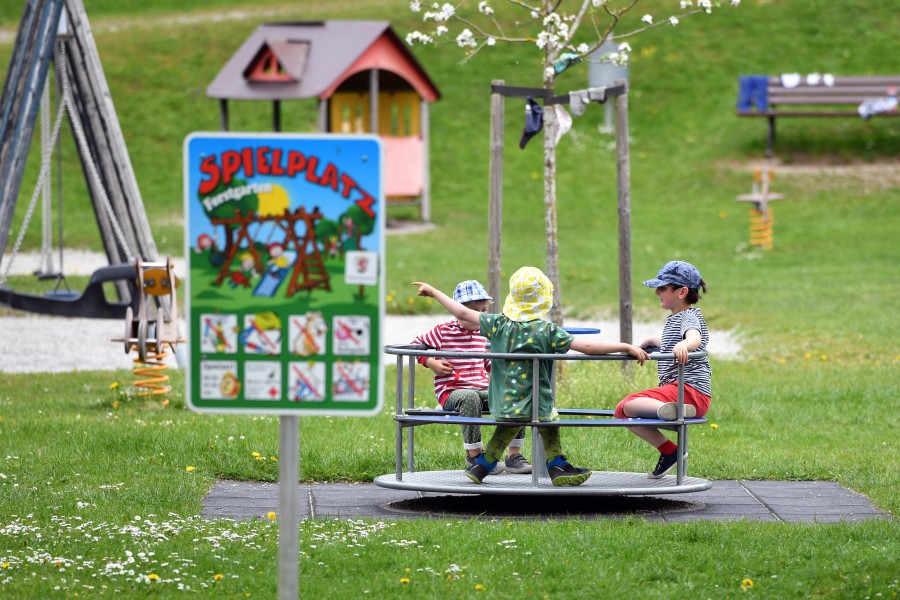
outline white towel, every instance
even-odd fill
[[[824,74],[822,78],[825,86],[829,87],[833,87],[835,82],[834,76],[830,74]]]
[[[796,87],[800,83],[802,79],[800,73],[790,73],[786,74],[782,74],[780,78],[782,86],[786,88],[792,88]]]
[[[807,74],[806,81],[807,85],[812,86],[816,86],[820,83],[821,79],[821,75],[818,73]]]

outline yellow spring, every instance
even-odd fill
[[[754,209],[750,210],[750,244],[753,246],[760,246],[766,249],[771,250],[774,244],[774,232],[773,228],[774,222],[774,216],[770,207],[765,219],[760,210]]]
[[[169,368],[163,361],[169,354],[164,351],[158,352],[148,349],[148,357],[146,362],[142,362],[138,357],[133,359],[135,366],[133,370],[134,375],[142,378],[135,381],[133,385],[139,388],[144,389],[136,394],[142,396],[167,394],[170,391],[171,387],[167,385],[170,377],[163,372]]]

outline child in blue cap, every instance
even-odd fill
[[[420,356],[417,361],[434,372],[434,392],[443,410],[459,412],[460,416],[478,418],[488,409],[490,359],[481,359],[454,357],[434,357]],[[478,326],[454,319],[437,325],[429,331],[414,338],[411,343],[424,345],[431,349],[452,352],[484,352],[488,341],[478,330]],[[458,284],[454,291],[453,300],[472,310],[480,313],[488,310],[492,298],[478,280],[466,280]],[[532,467],[521,453],[525,432],[524,426],[510,443],[506,459],[497,463],[492,472],[496,474],[505,470],[512,473],[526,474],[532,472]],[[463,425],[462,429],[466,466],[470,467],[484,450],[480,427],[476,425]]]
[[[630,344],[595,341],[573,336],[555,324],[542,319],[553,306],[553,283],[536,267],[522,267],[510,277],[508,294],[501,315],[475,311],[455,301],[427,283],[413,282],[418,288],[418,295],[434,298],[461,322],[477,328],[490,342],[490,351],[497,353],[523,353],[523,360],[494,359],[490,377],[489,408],[498,425],[484,451],[466,471],[467,477],[480,485],[495,467],[506,445],[522,427],[515,422],[531,421],[533,402],[537,402],[540,421],[555,421],[559,419],[551,387],[551,361],[541,361],[539,368],[539,398],[533,398],[533,373],[528,354],[564,354],[570,349],[587,354],[626,352],[643,364],[648,357],[644,350]],[[547,469],[554,486],[577,486],[589,480],[591,473],[588,469],[572,466],[563,455],[558,427],[541,427],[540,431],[547,460]],[[501,425],[500,420],[510,423]]]
[[[658,360],[659,386],[629,395],[619,402],[615,410],[616,418],[656,418],[675,421],[677,408],[677,378],[678,364],[684,365],[684,418],[703,416],[709,409],[711,398],[711,367],[706,357],[688,361],[688,353],[692,351],[706,351],[709,339],[708,329],[701,311],[694,306],[700,299],[699,291],[707,292],[707,287],[698,270],[692,264],[682,261],[670,261],[661,268],[655,278],[642,282],[645,286],[654,288],[661,307],[671,312],[663,329],[661,338],[651,337],[640,343],[643,348],[658,346],[661,352],[675,354],[675,360]],[[656,467],[648,474],[648,478],[659,479],[675,466],[677,446],[654,427],[638,426],[628,430],[658,449],[660,454]]]

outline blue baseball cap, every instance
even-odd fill
[[[687,262],[683,261],[670,261],[663,266],[659,271],[656,278],[642,282],[646,286],[654,289],[667,285],[672,284],[682,287],[687,287],[691,289],[698,289],[701,284],[702,278],[699,271],[694,266]]]
[[[481,283],[476,280],[466,280],[458,284],[455,289],[453,295],[453,299],[458,302],[464,304],[468,302],[484,300],[493,300]]]

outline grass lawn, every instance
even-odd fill
[[[750,190],[753,167],[761,163],[765,139],[764,121],[733,116],[739,74],[815,72],[849,75],[897,74],[895,5],[889,0],[843,2],[747,1],[638,38],[631,70],[630,118],[634,280],[640,282],[673,257],[692,261],[711,285],[700,305],[712,329],[736,329],[744,346],[739,360],[712,359],[715,390],[709,426],[691,433],[691,474],[710,479],[831,480],[856,490],[893,515],[900,511],[896,399],[900,393],[900,281],[896,273],[896,234],[900,220],[900,124],[897,119],[779,121],[775,189],[787,197],[775,205],[775,247],[770,252],[748,249],[748,209],[733,198]],[[238,523],[197,519],[205,492],[217,479],[277,480],[278,422],[272,417],[196,415],[185,410],[183,373],[173,371],[169,403],[129,396],[130,371],[19,375],[0,372],[0,598],[221,595],[230,598],[273,598],[277,579],[277,517]],[[892,598],[900,592],[900,528],[895,521],[817,525],[700,522],[674,525],[626,519],[592,521],[450,520],[311,520],[301,524],[301,591],[309,597],[508,597],[512,598],[639,597]],[[390,19],[401,36],[417,26],[404,1],[247,3],[217,0],[191,12],[172,1],[136,4],[96,0],[85,2],[160,252],[182,253],[181,144],[187,133],[218,128],[218,107],[203,91],[216,72],[261,19],[208,18],[261,6],[268,20],[336,18]],[[486,278],[489,81],[500,77],[515,85],[537,84],[536,55],[499,47],[463,65],[454,47],[414,49],[443,96],[432,108],[433,231],[387,238],[388,301],[391,312],[432,312],[437,307],[413,296],[412,280],[423,278],[446,290],[463,278]],[[582,317],[611,313],[617,305],[615,158],[610,137],[598,132],[603,110],[589,110],[560,144],[558,162],[560,265],[565,312]],[[301,478],[305,481],[367,481],[394,468],[394,431],[389,407],[375,418],[301,418]],[[544,265],[541,158],[537,143],[519,151],[521,105],[507,102],[503,261],[506,276],[523,264]],[[597,469],[646,471],[655,460],[651,450],[625,431],[566,431],[562,443],[575,463]],[[627,392],[653,382],[653,368],[640,370],[629,383],[607,364],[572,366],[558,397],[561,406],[609,408]],[[421,469],[457,468],[461,458],[458,431],[434,427],[417,431],[417,456]],[[69,217],[91,212],[69,136],[64,169]],[[236,102],[231,112],[235,131],[267,130],[270,106]],[[68,246],[100,249],[93,219],[76,218],[65,225]],[[285,130],[310,131],[315,118],[315,105],[296,102],[282,108]],[[663,322],[651,290],[635,289],[635,318]],[[17,232],[37,176],[37,162],[28,165],[13,223]],[[0,0],[0,30],[14,32],[22,1]],[[426,370],[417,370],[418,406],[434,405]],[[584,88],[583,71],[573,70],[559,81],[558,90]],[[638,14],[662,13],[667,1],[642,2]],[[24,248],[40,248],[40,227],[30,227]],[[393,398],[395,375],[387,368],[385,399]],[[11,40],[0,41],[0,66],[12,52]]]

